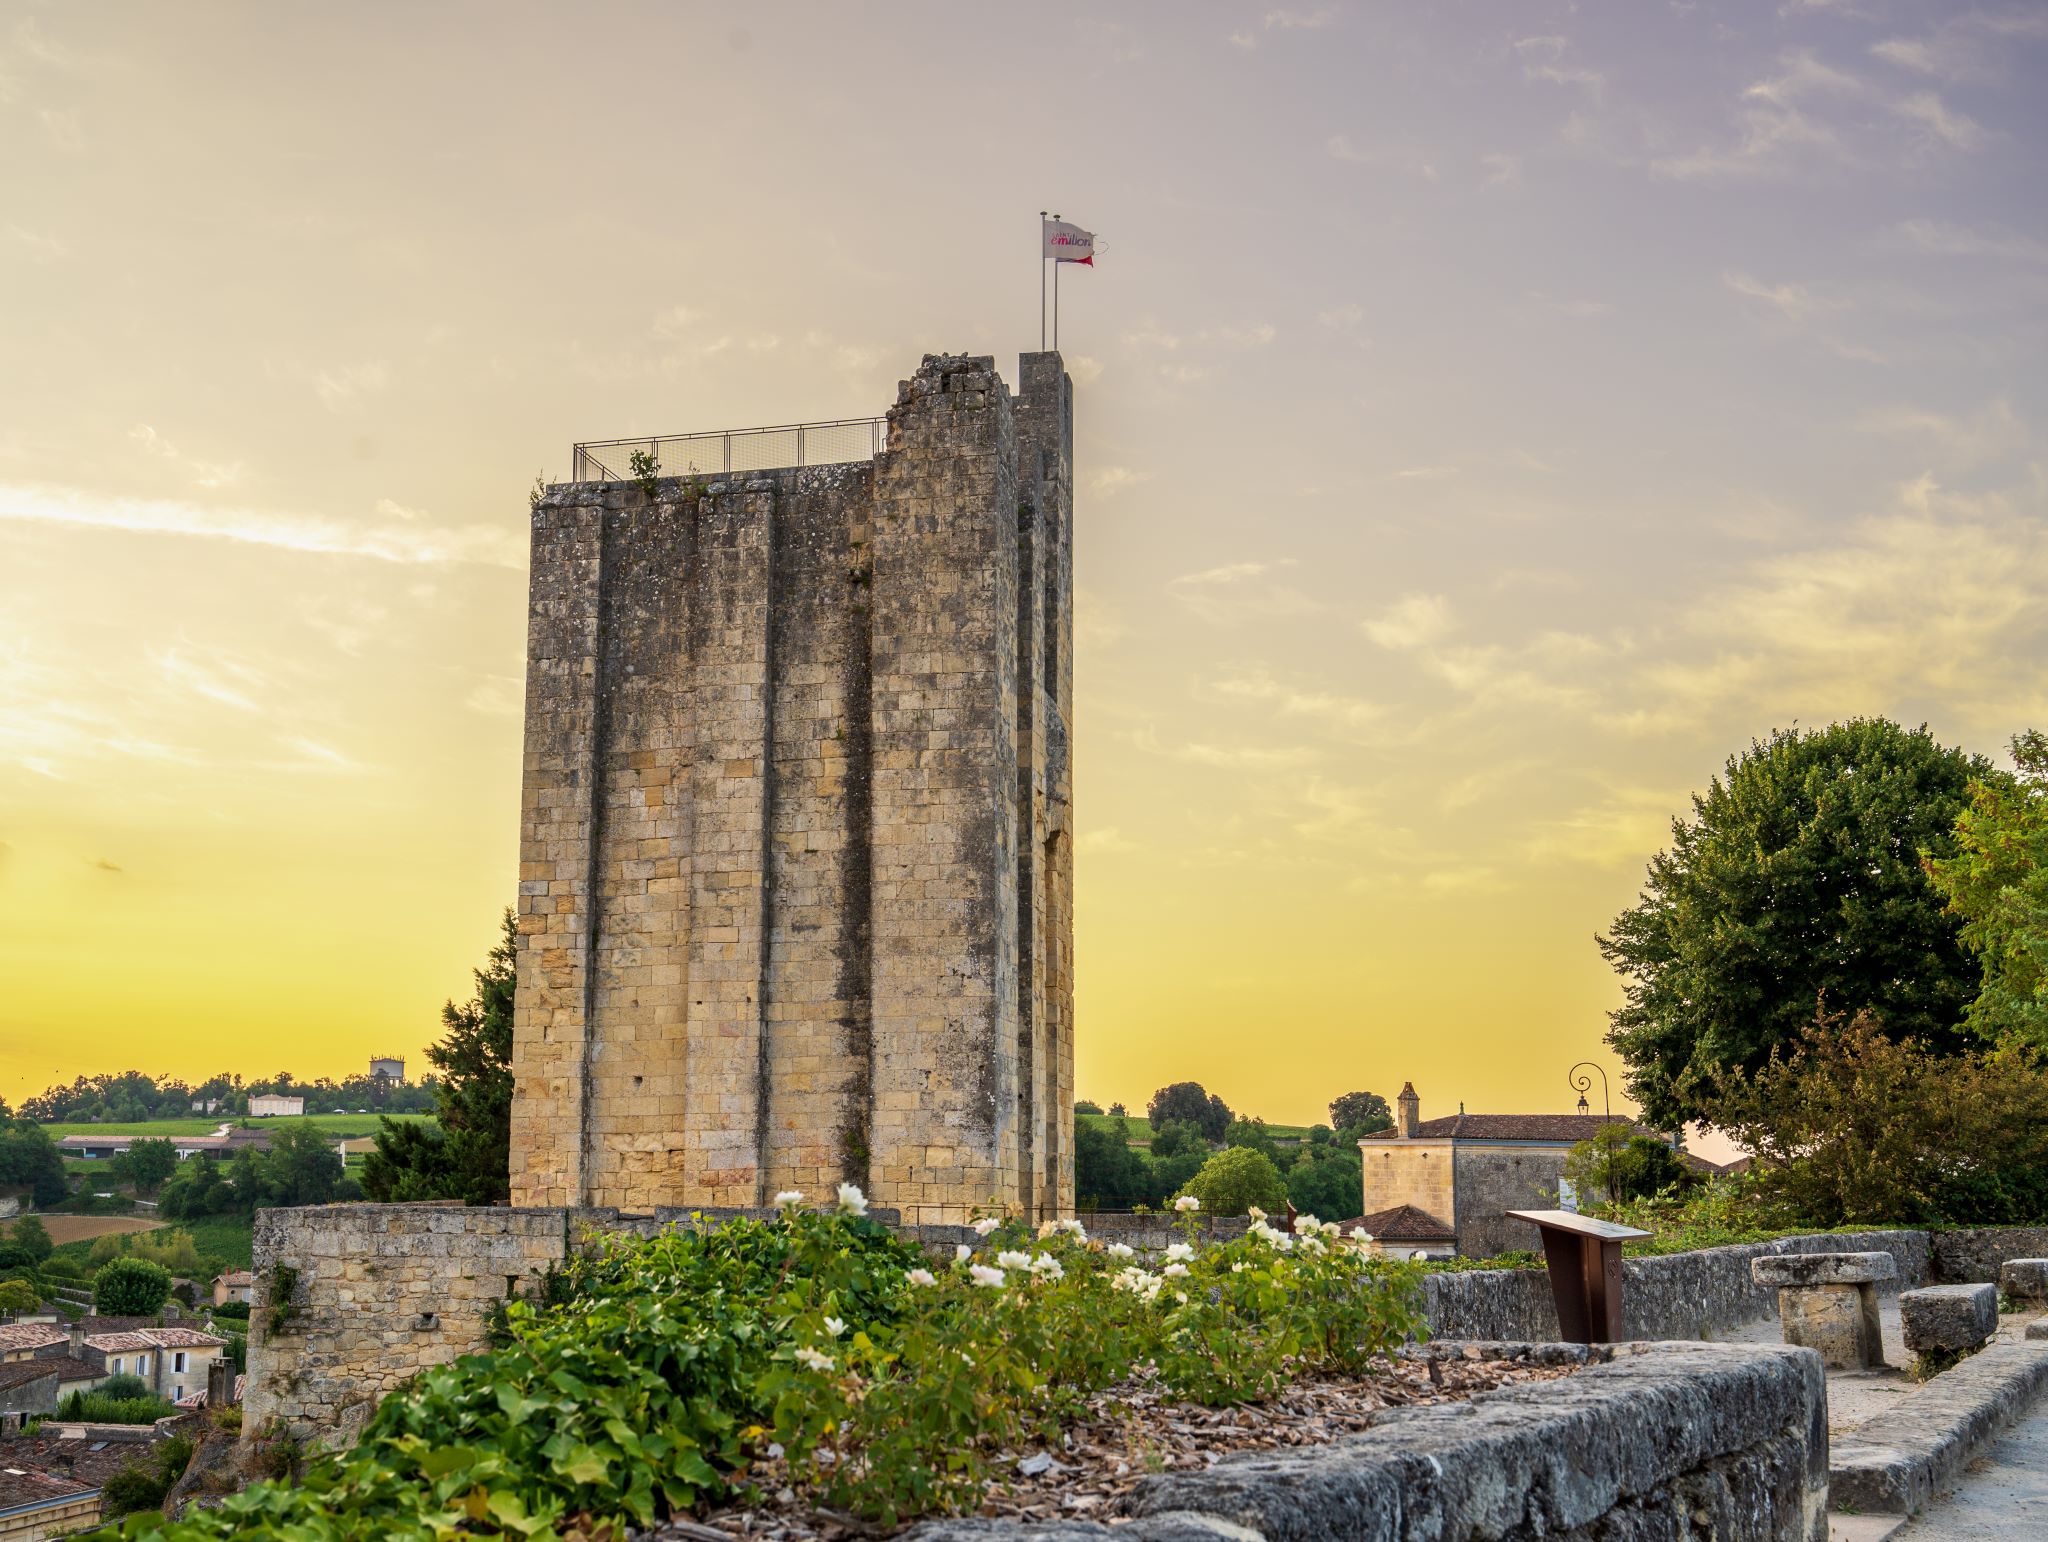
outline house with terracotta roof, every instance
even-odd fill
[[[1589,1139],[1608,1123],[1629,1124],[1633,1132],[1664,1140],[1664,1135],[1618,1116],[1577,1114],[1459,1114],[1423,1121],[1413,1083],[1405,1083],[1397,1099],[1396,1125],[1361,1139],[1364,1224],[1389,1254],[1422,1251],[1440,1257],[1451,1251],[1470,1257],[1488,1257],[1510,1250],[1535,1250],[1541,1245],[1534,1225],[1508,1218],[1508,1210],[1557,1208],[1566,1156],[1573,1145]],[[1395,1233],[1416,1238],[1412,1250],[1391,1246]]]
[[[58,1374],[60,1395],[93,1388],[114,1375],[140,1376],[157,1395],[174,1402],[207,1385],[208,1367],[228,1349],[227,1339],[183,1324],[166,1324],[151,1318],[87,1318],[65,1325],[33,1320],[0,1325],[0,1367],[27,1361],[50,1362]]]

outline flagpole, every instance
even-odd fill
[[[1058,345],[1059,294],[1059,275],[1062,264],[1056,257],[1053,264],[1052,307],[1052,349],[1057,353]],[[1056,221],[1062,218],[1056,211],[1052,217]]]
[[[1043,223],[1046,216],[1046,211],[1041,210],[1041,346],[1040,351],[1044,352],[1046,348],[1046,287],[1045,264],[1043,247],[1044,239]]]

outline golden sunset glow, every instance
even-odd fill
[[[1562,3],[1465,7],[496,6],[13,6],[0,28],[0,1085],[8,1101],[98,1070],[347,1075],[377,1052],[418,1059],[515,896],[528,487],[568,476],[572,440],[880,414],[925,351],[991,353],[1007,381],[1038,340],[1038,211],[1053,207],[1103,237],[1095,268],[1062,274],[1060,343],[1076,385],[1078,1080],[1082,1096],[1133,1104],[1184,1077],[1269,1120],[1314,1121],[1338,1092],[1417,1085],[1425,1114],[1568,1109],[1567,1066],[1596,1058],[1619,988],[1593,943],[1725,756],[1775,727],[1884,713],[1986,753],[2048,718],[2047,228],[2039,195],[2048,28],[1880,7],[1578,8]]]

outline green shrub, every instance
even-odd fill
[[[33,1312],[40,1305],[41,1293],[31,1284],[23,1279],[0,1279],[0,1314],[17,1314]]]
[[[614,1240],[564,1268],[542,1300],[509,1301],[495,1348],[425,1372],[382,1404],[352,1451],[321,1459],[293,1481],[259,1484],[154,1532],[168,1542],[231,1537],[260,1542],[339,1542],[363,1536],[602,1534],[750,1496],[749,1465],[779,1446],[790,1481],[809,1499],[890,1525],[927,1511],[972,1509],[1002,1454],[1049,1435],[1092,1394],[1139,1374],[1162,1394],[1223,1406],[1268,1397],[1293,1376],[1319,1368],[1357,1374],[1421,1329],[1419,1275],[1327,1230],[1286,1238],[1260,1222],[1242,1239],[1201,1248],[1191,1234],[1155,1271],[1074,1231],[1048,1229],[1034,1244],[1020,1222],[986,1223],[983,1246],[947,1269],[851,1211],[816,1213],[789,1206],[777,1220]]]
[[[112,1375],[92,1389],[95,1394],[116,1399],[146,1398],[154,1395],[149,1385],[142,1377],[131,1374]]]
[[[94,1390],[71,1393],[60,1402],[57,1415],[61,1419],[113,1424],[147,1425],[175,1413],[175,1408],[166,1400],[150,1395],[121,1397]]]
[[[103,1487],[102,1514],[109,1519],[136,1512],[160,1510],[167,1496],[189,1464],[194,1450],[193,1441],[181,1436],[174,1436],[156,1445],[145,1460],[130,1465],[107,1479]]]
[[[94,1310],[102,1316],[148,1316],[160,1310],[171,1289],[172,1276],[162,1265],[137,1258],[121,1257],[102,1266],[93,1277]]]
[[[250,1316],[250,1304],[241,1301],[231,1300],[226,1302],[210,1305],[207,1310],[217,1319],[229,1319],[247,1322]]]
[[[50,1258],[55,1245],[44,1223],[38,1216],[31,1214],[16,1219],[8,1229],[7,1238],[9,1245],[23,1249],[35,1263],[40,1264]]]
[[[1258,1150],[1234,1146],[1212,1156],[1180,1191],[1199,1200],[1204,1211],[1214,1215],[1231,1216],[1245,1214],[1252,1207],[1279,1211],[1288,1199],[1286,1186],[1273,1162]]]

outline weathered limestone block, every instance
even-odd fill
[[[1916,1354],[1969,1352],[1978,1349],[1996,1333],[1998,1322],[1997,1288],[1988,1283],[1933,1286],[1903,1293],[1900,1300],[1904,1337],[1907,1348]]]
[[[2048,1300],[2048,1258],[2019,1258],[2005,1261],[2000,1267],[1998,1279],[1999,1292],[2011,1299],[2022,1301]]]
[[[1855,1370],[1880,1367],[1885,1364],[1876,1289],[1878,1282],[1896,1278],[1897,1265],[1889,1253],[1865,1252],[1771,1256],[1751,1261],[1752,1276],[1758,1284],[1777,1286],[1781,1330],[1785,1343],[1816,1350],[1830,1368]]]

